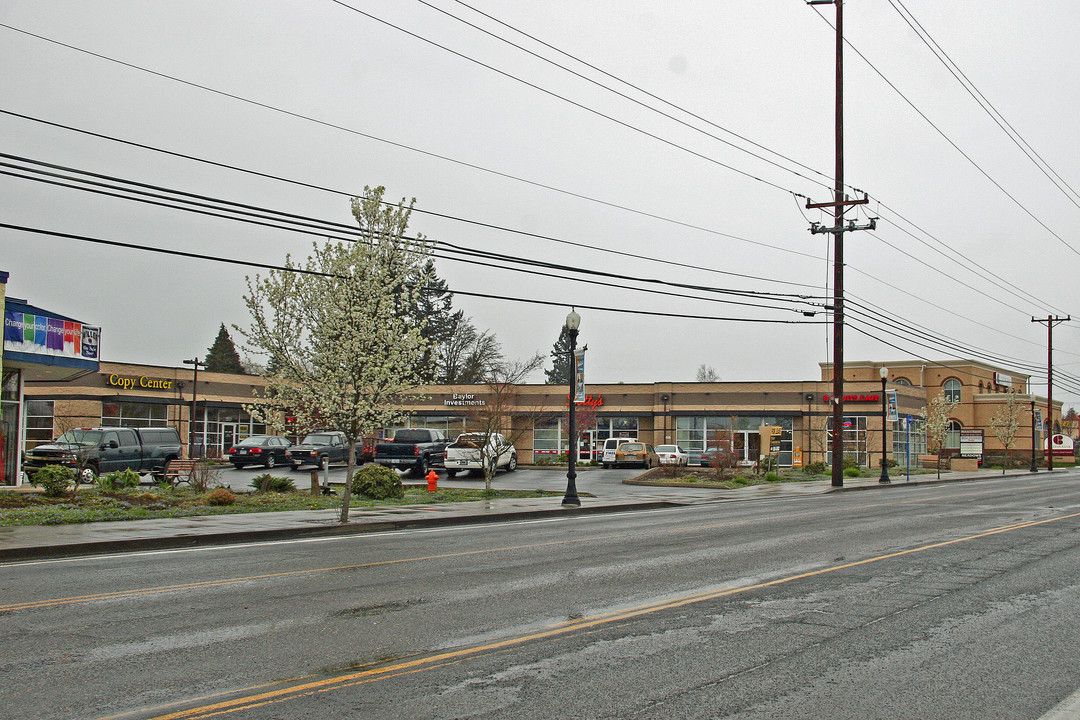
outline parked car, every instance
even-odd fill
[[[711,446],[706,449],[701,458],[701,467],[717,467],[718,460],[723,463],[724,467],[733,467],[739,462],[740,458],[738,451],[734,450],[730,446],[724,447]]]
[[[517,467],[516,447],[501,434],[495,433],[486,436],[482,433],[466,433],[458,436],[455,441],[446,448],[444,466],[448,477],[454,477],[460,470],[469,470],[475,473],[483,473],[482,456],[489,462],[494,458],[496,471],[501,468],[512,473]],[[486,449],[482,454],[481,450],[486,445]]]
[[[320,469],[324,469],[334,462],[346,462],[348,458],[348,446],[344,433],[340,431],[322,431],[315,433],[309,433],[302,442],[287,449],[286,454],[294,469],[306,464],[312,464]],[[358,449],[357,456],[360,454]]]
[[[602,467],[607,470],[615,465],[615,455],[616,451],[622,444],[630,442],[637,442],[637,438],[607,438],[604,443],[601,459]]]
[[[51,443],[37,446],[25,454],[23,466],[28,476],[48,464],[60,464],[72,469],[78,474],[78,482],[92,483],[99,474],[128,469],[133,470],[141,474],[149,472],[159,477],[169,461],[179,458],[183,452],[177,429],[166,427],[134,427],[110,426],[78,428],[67,431]]]
[[[271,435],[252,435],[240,441],[226,450],[226,455],[236,469],[240,469],[247,465],[261,465],[267,468],[273,468],[280,464],[289,465],[293,464],[288,454],[288,449],[293,445],[287,438]]]
[[[638,465],[646,469],[659,466],[659,459],[652,445],[635,441],[621,444],[615,452],[614,466],[620,466],[629,465],[633,466]]]
[[[661,465],[668,465],[685,466],[689,464],[689,454],[678,445],[665,444],[665,445],[656,445],[655,450]]]

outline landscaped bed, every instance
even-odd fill
[[[73,497],[70,492],[61,497],[50,497],[38,492],[0,491],[0,526],[39,525],[184,517],[190,516],[341,508],[341,495],[312,495],[306,492],[272,492],[230,493],[237,499],[230,504],[212,504],[224,497],[219,489],[203,493],[185,489],[155,488],[114,492],[107,492],[96,489],[78,491]],[[378,506],[461,502],[508,497],[541,497],[562,496],[559,492],[492,490],[446,488],[432,492],[416,487],[405,487],[405,497],[377,500],[353,496],[349,505],[356,508]]]

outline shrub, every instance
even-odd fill
[[[30,482],[35,486],[41,486],[48,497],[60,497],[66,493],[70,484],[74,481],[75,475],[74,471],[67,467],[59,465],[47,465],[34,473]]]
[[[765,482],[774,483],[779,483],[783,481],[781,476],[777,473],[773,472],[767,472],[764,477]]]
[[[844,477],[852,478],[861,477],[861,470],[857,467],[846,467],[843,473]]]
[[[226,488],[218,488],[205,495],[205,500],[209,505],[218,506],[228,506],[234,504],[239,501],[238,497]]]
[[[828,466],[823,462],[816,462],[812,463],[809,463],[803,467],[803,472],[809,474],[826,474]]]
[[[760,458],[758,465],[758,472],[769,472],[775,470],[778,466],[778,459],[773,456],[765,456]]]
[[[204,459],[197,462],[194,469],[189,484],[192,490],[201,493],[205,493],[209,488],[212,483],[220,483],[220,470],[217,464],[213,461]]]
[[[257,491],[286,493],[284,492],[295,492],[296,488],[291,478],[283,477],[276,477],[269,474],[262,474],[252,479],[249,486]]]
[[[396,472],[390,468],[374,464],[368,464],[363,466],[354,474],[351,485],[351,492],[373,500],[400,499],[404,497],[404,488]]]
[[[859,463],[856,457],[849,454],[845,454],[843,459],[844,469],[857,468],[859,467]]]
[[[97,477],[97,485],[101,491],[108,492],[121,491],[138,487],[140,483],[140,475],[132,469],[128,468],[120,471],[114,471]]]

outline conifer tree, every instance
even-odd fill
[[[222,322],[217,336],[213,344],[209,349],[205,361],[207,371],[240,374],[245,373],[240,357],[231,337]]]
[[[570,345],[570,337],[568,328],[564,324],[550,354],[553,359],[553,365],[550,370],[546,369],[546,384],[562,384],[569,385],[571,380],[571,359],[569,355]]]

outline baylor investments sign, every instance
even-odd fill
[[[480,406],[486,405],[486,401],[482,399],[478,399],[475,394],[467,393],[454,393],[451,398],[444,399],[444,406],[457,407]]]

